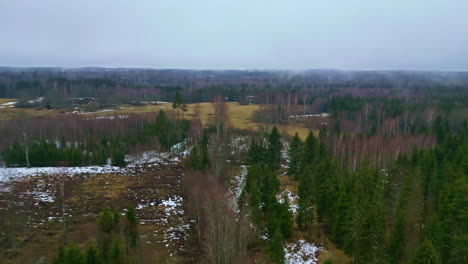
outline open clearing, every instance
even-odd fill
[[[228,102],[228,120],[230,127],[243,130],[270,131],[272,124],[264,124],[253,121],[253,113],[261,108],[259,105],[242,105],[236,102]],[[124,105],[117,108],[112,108],[101,110],[96,112],[82,113],[76,112],[79,114],[85,114],[90,117],[121,115],[136,113],[157,113],[161,110],[173,112],[172,103],[152,104],[142,106]],[[42,116],[54,116],[67,115],[73,112],[63,109],[54,109],[50,110],[44,109],[5,107],[0,109],[0,120],[6,120],[19,118],[27,116],[39,117]],[[205,126],[211,123],[213,118],[213,108],[210,102],[200,103],[188,104],[188,110],[184,115],[181,111],[180,116],[190,119],[195,118],[199,118]],[[311,130],[302,124],[279,124],[278,127],[281,132],[292,136],[297,132],[302,139],[305,139]],[[14,102],[14,99],[10,99],[0,98],[0,103]]]

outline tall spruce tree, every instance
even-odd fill
[[[411,264],[441,264],[440,258],[438,253],[436,249],[430,240],[424,240],[416,252],[416,253],[411,262]]]
[[[302,143],[299,137],[297,131],[290,144],[288,152],[289,158],[289,167],[287,171],[287,175],[297,180],[300,172],[300,170],[299,166],[301,157],[302,149]]]
[[[317,141],[315,137],[312,132],[310,132],[305,141],[303,145],[302,151],[300,168],[303,169],[308,166],[312,166],[313,162],[316,157],[317,147]]]
[[[268,249],[271,259],[272,262],[276,264],[281,264],[285,263],[285,254],[283,246],[283,241],[284,239],[279,227],[278,226],[273,234],[273,235],[269,240]]]
[[[367,162],[363,162],[359,171],[356,174],[355,182],[353,188],[351,200],[349,221],[348,226],[348,233],[346,239],[345,250],[353,254],[356,263],[385,263],[384,247],[385,229],[385,221],[382,200],[382,182],[378,174],[371,169]]]
[[[92,245],[90,245],[87,250],[86,253],[85,262],[83,263],[88,264],[100,264],[102,263],[98,255],[97,249]]]
[[[296,219],[298,226],[302,229],[306,229],[313,221],[313,215],[314,215],[313,211],[312,202],[313,202],[312,198],[313,193],[312,192],[312,175],[310,167],[306,167],[301,175],[298,187],[298,213]]]
[[[267,155],[267,163],[269,167],[273,170],[275,170],[279,168],[281,160],[281,148],[282,150],[281,138],[278,130],[276,126],[274,126],[268,138]]]

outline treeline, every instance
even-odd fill
[[[113,212],[106,206],[99,216],[97,221],[98,227],[98,231],[95,240],[96,242],[88,245],[87,249],[83,252],[80,248],[73,244],[66,247],[63,245],[59,248],[57,256],[52,264],[107,264],[142,263],[139,256],[141,252],[139,251],[140,243],[140,238],[138,228],[139,222],[134,208],[128,208],[123,218],[118,210]]]
[[[276,127],[274,127],[266,139],[258,143],[253,140],[250,147],[247,157],[248,170],[246,177],[245,185],[242,191],[238,202],[240,211],[245,213],[254,225],[258,236],[267,235],[267,251],[273,263],[284,263],[285,259],[285,254],[283,245],[285,239],[291,237],[293,230],[293,215],[290,209],[287,196],[283,197],[282,202],[278,202],[277,195],[279,191],[280,183],[275,173],[280,166],[282,145],[280,136]],[[242,208],[248,208],[244,211]]]
[[[289,152],[290,159],[288,175],[299,180],[298,195],[298,214],[295,219],[299,227],[305,230],[315,221],[322,223],[327,227],[329,237],[358,263],[465,263],[468,259],[468,244],[466,239],[468,232],[467,220],[468,184],[468,143],[468,130],[466,126],[458,131],[448,131],[443,140],[436,148],[429,150],[418,150],[412,154],[402,155],[391,168],[382,170],[371,169],[368,162],[363,162],[356,171],[345,170],[334,161],[327,152],[324,143],[327,136],[323,131],[317,141],[311,133],[303,144],[297,136],[291,142]]]
[[[413,97],[433,97],[438,98],[442,96],[456,97],[463,93],[466,99],[468,80],[466,73],[440,73],[394,72],[369,72],[317,71],[306,71],[299,73],[284,71],[205,71],[130,69],[81,69],[71,70],[36,68],[38,69],[0,69],[0,97],[19,98],[27,98],[46,97],[47,105],[51,107],[63,107],[66,101],[72,98],[92,97],[98,99],[102,107],[125,103],[159,100],[170,101],[178,91],[190,102],[206,102],[221,93],[230,101],[251,102],[264,104],[299,105],[311,103],[309,96],[327,98],[336,95],[350,94],[356,97]],[[348,104],[345,108],[350,109],[358,104]],[[333,109],[342,108],[335,104],[331,104]],[[247,96],[253,97],[246,101]]]
[[[37,167],[48,166],[71,166],[102,165],[106,164],[109,158],[113,166],[126,166],[125,156],[131,149],[137,146],[144,146],[156,142],[162,150],[167,150],[175,144],[184,140],[190,127],[190,122],[186,120],[171,120],[162,109],[153,121],[147,121],[144,125],[135,127],[130,131],[126,131],[121,128],[117,128],[122,130],[120,134],[112,137],[107,137],[103,136],[99,138],[93,135],[92,131],[88,131],[90,136],[85,138],[81,141],[70,142],[63,138],[60,140],[43,137],[36,140],[31,138],[15,142],[4,150],[2,154],[3,160],[7,166],[33,166]]]

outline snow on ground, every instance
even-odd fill
[[[29,194],[33,196],[34,199],[39,201],[44,202],[50,203],[55,201],[55,197],[51,190],[46,190],[48,191],[34,191],[30,193],[26,193],[24,194]]]
[[[115,116],[100,116],[91,118],[87,118],[86,120],[90,120],[105,119],[113,120],[114,119],[126,119],[130,116],[128,115],[119,115]]]
[[[289,142],[285,140],[282,139],[281,141],[282,145],[281,156],[282,160],[281,165],[282,168],[289,168],[289,161],[290,163],[289,156]]]
[[[323,248],[315,246],[314,244],[309,243],[304,240],[299,240],[294,243],[289,243],[285,244],[284,248],[285,252],[285,264],[313,264],[317,263],[318,259],[317,255],[318,251],[323,251]]]
[[[37,98],[33,100],[29,100],[28,103],[32,104],[35,103],[39,103],[43,101],[44,97],[37,97]]]
[[[316,117],[327,117],[330,115],[327,113],[323,113],[319,114],[312,114],[296,115],[290,115],[289,118],[299,118]]]
[[[9,102],[1,104],[0,105],[1,108],[4,108],[8,106],[10,107],[14,107],[14,105],[18,102],[16,101],[12,102]]]
[[[96,174],[113,173],[124,172],[126,168],[121,168],[113,166],[88,166],[84,167],[37,167],[27,168],[23,167],[17,168],[6,168],[0,167],[0,182],[5,182],[10,180],[17,180],[17,179],[29,176],[34,176],[46,174],[51,174],[55,175],[60,174],[72,175],[77,174]]]
[[[240,136],[232,139],[230,144],[229,145],[231,148],[232,149],[231,153],[232,155],[236,154],[236,152],[242,153],[243,152],[247,152],[249,147],[248,142],[248,137],[244,136]]]
[[[232,209],[236,211],[238,211],[237,205],[238,206],[237,202],[240,196],[245,184],[247,173],[247,166],[243,165],[240,166],[241,170],[240,174],[234,177],[231,181],[230,187],[228,190],[227,194],[229,198],[229,202]]]
[[[146,104],[165,104],[169,102],[164,101],[141,101],[141,103]]]
[[[290,207],[290,211],[294,213],[294,214],[297,213],[298,206],[297,204],[298,196],[290,191],[286,189],[281,192],[283,193],[277,195],[278,202],[280,203],[284,203],[283,195],[286,195],[288,198],[288,202]]]
[[[175,214],[175,215],[180,214],[178,215],[182,215],[184,214],[184,210],[180,207],[182,207],[183,199],[181,196],[175,195],[173,197],[169,197],[167,200],[163,200],[159,205],[165,207],[164,211],[168,217]]]
[[[78,111],[76,110],[71,112],[67,112],[64,114],[94,114],[99,113],[112,112],[116,110],[110,109],[104,109],[102,110],[92,112],[88,112]]]
[[[166,163],[166,161],[170,158],[171,154],[172,153],[162,152],[152,151],[148,151],[135,155],[126,155],[125,160],[128,164],[127,167],[138,166],[136,165],[153,164],[159,164]]]
[[[0,184],[12,181],[17,181],[26,177],[44,175],[58,175],[63,174],[69,176],[81,174],[86,174],[93,175],[113,173],[124,174],[133,174],[137,169],[142,171],[144,166],[151,167],[170,164],[179,162],[180,160],[176,153],[164,152],[149,151],[134,155],[127,155],[125,159],[127,163],[127,167],[122,168],[108,165],[102,166],[67,167],[35,167],[27,168],[23,167],[15,168],[10,168],[0,167]]]
[[[176,195],[174,195],[164,200],[158,205],[164,207],[165,216],[161,216],[159,220],[163,225],[167,225],[171,223],[180,223],[176,226],[170,226],[163,231],[164,240],[160,242],[166,243],[166,247],[168,247],[176,241],[185,239],[187,234],[190,229],[190,225],[184,215],[183,202],[183,197]],[[182,246],[179,250],[185,250]]]

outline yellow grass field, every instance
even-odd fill
[[[235,102],[228,102],[228,122],[230,127],[238,129],[249,130],[270,130],[272,125],[263,124],[256,122],[252,119],[254,111],[259,110],[259,105],[241,105]],[[51,110],[43,109],[21,108],[15,108],[7,106],[0,107],[0,120],[6,120],[20,118],[23,116],[52,116],[63,115],[68,111],[64,109],[55,109]],[[174,111],[172,107],[172,103],[163,103],[163,104],[139,106],[127,105],[123,105],[119,108],[107,109],[112,111],[100,113],[89,113],[88,116],[101,116],[118,114],[137,113],[156,113],[161,110],[168,111]],[[212,104],[208,102],[202,103],[188,104],[188,110],[185,114],[185,118],[191,119],[197,116],[206,126],[212,122],[213,114],[213,109]],[[297,132],[302,139],[305,139],[310,131],[308,128],[298,125],[278,125],[278,128],[282,134],[287,134],[292,136]],[[0,104],[11,102],[16,100],[0,98]],[[180,118],[184,115],[180,112]]]

